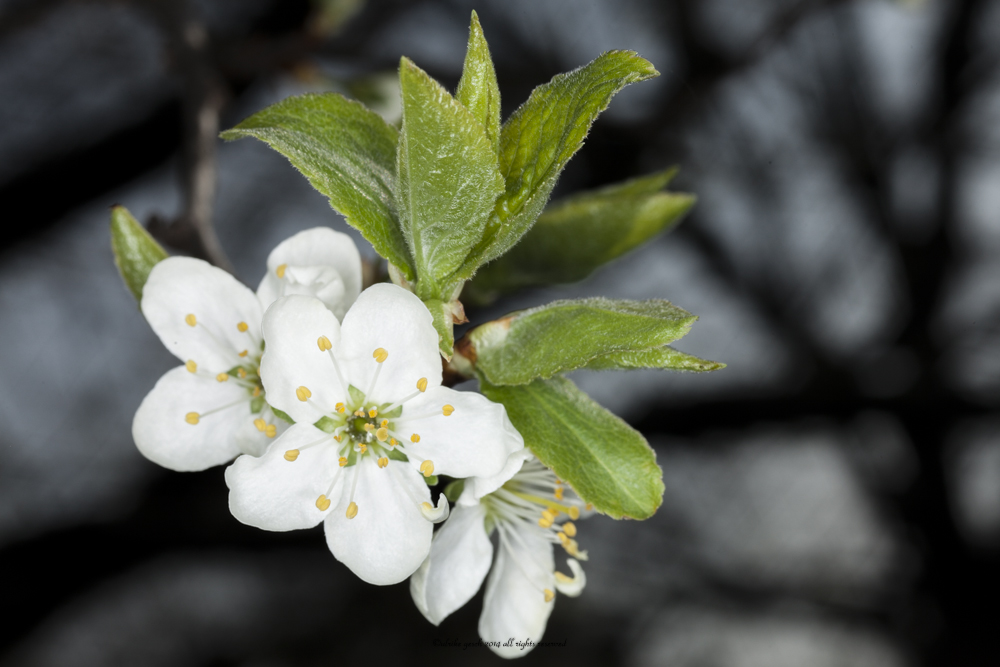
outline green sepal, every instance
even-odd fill
[[[432,475],[429,477],[424,477],[424,481],[429,487],[433,487],[437,485],[439,481],[438,475]]]
[[[531,286],[574,282],[585,278],[598,267],[632,250],[679,223],[695,202],[695,197],[689,194],[661,192],[678,170],[674,168],[597,190],[577,194],[548,206],[531,229],[510,252],[482,268],[467,285],[463,298],[479,303],[489,302],[500,294]]]
[[[439,336],[439,351],[444,359],[450,361],[454,353],[454,344],[453,321],[451,310],[449,305],[440,300],[429,300],[424,302],[432,316],[433,325]]]
[[[495,70],[488,46],[476,12],[472,11],[467,51],[462,74],[456,93],[456,99],[461,102],[484,128],[496,153],[499,147],[501,114],[500,93]]]
[[[414,260],[417,276],[415,291],[420,298],[450,300],[459,284],[451,276],[462,265],[470,250],[479,242],[497,197],[503,190],[503,178],[500,173],[496,154],[484,128],[469,111],[426,73],[405,57],[400,62],[400,83],[402,98],[403,118],[397,155],[397,203],[401,228]]]
[[[402,452],[393,447],[386,447],[386,455],[389,459],[393,460],[406,462],[409,461],[408,457]]]
[[[448,484],[443,491],[446,498],[452,503],[456,502],[464,490],[465,479],[455,479]]]
[[[344,424],[335,420],[327,416],[323,416],[318,421],[314,423],[315,427],[323,432],[332,434],[338,428]]]
[[[356,406],[360,406],[364,404],[365,397],[364,393],[359,389],[353,385],[349,385],[348,390],[349,397],[352,405]]]
[[[286,413],[278,409],[273,406],[270,406],[273,413],[277,417],[290,424],[295,424],[294,420]]]
[[[394,264],[411,280],[415,278],[414,266],[399,224],[394,195],[395,188],[396,154],[399,132],[371,110],[336,93],[314,93],[287,98],[256,113],[220,135],[228,141],[250,136],[265,142],[288,159],[351,225],[360,231],[378,253]]]
[[[655,453],[640,433],[596,403],[566,378],[557,377],[546,380],[538,380],[526,385],[500,387],[481,381],[481,390],[489,399],[503,404],[512,423],[524,438],[526,444],[543,464],[552,469],[559,478],[569,483],[584,501],[591,503],[596,510],[614,518],[645,519],[653,515],[661,503],[664,489],[661,469],[656,463]]]
[[[258,396],[251,399],[250,408],[252,414],[257,414],[261,412],[266,404],[264,396]]]
[[[726,367],[725,363],[706,360],[685,353],[668,346],[649,349],[614,353],[593,359],[584,367],[589,370],[624,370],[642,368],[650,368],[694,372],[706,372],[718,370]]]
[[[498,385],[518,385],[586,366],[593,359],[611,354],[660,347],[684,336],[697,317],[665,300],[632,301],[591,298],[578,300],[557,301],[540,307],[518,312],[480,326],[468,333],[476,370],[491,383]]]
[[[561,171],[581,146],[594,120],[609,104],[613,96],[628,84],[659,76],[652,64],[630,51],[608,51],[587,65],[567,73],[556,75],[550,82],[535,88],[527,101],[502,125],[499,149],[500,170],[505,179],[504,193],[497,199],[494,211],[480,241],[456,274],[459,280],[469,280],[480,266],[503,255],[529,230],[544,208]]]
[[[126,286],[137,301],[141,301],[144,285],[154,265],[168,257],[167,253],[138,222],[125,207],[117,205],[111,208],[110,222],[111,244],[115,263]]]

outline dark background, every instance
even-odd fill
[[[474,321],[561,297],[667,298],[702,317],[678,348],[730,365],[710,376],[647,372],[574,375],[584,389],[646,433],[664,470],[666,493],[659,513],[641,524],[595,517],[579,525],[589,583],[580,599],[558,598],[545,638],[567,646],[536,649],[521,664],[670,665],[680,667],[875,667],[1000,664],[997,628],[1000,521],[1000,0],[491,0],[279,2],[275,0],[123,1],[1,0],[0,5],[0,501],[0,665],[275,665],[499,663],[487,649],[436,647],[434,640],[476,641],[481,595],[435,629],[413,607],[406,583],[381,589],[362,584],[328,554],[320,529],[277,535],[240,525],[228,514],[222,468],[189,475],[162,470],[139,456],[129,435],[133,411],[160,374],[177,363],[152,335],[113,268],[107,228],[109,205],[122,202],[173,246],[226,263],[255,288],[270,248],[295,231],[318,225],[347,226],[282,158],[251,140],[223,146],[214,133],[283,96],[316,89],[349,90],[392,114],[391,80],[402,53],[450,87],[458,81],[471,9],[478,10],[495,59],[506,116],[539,84],[612,48],[635,49],[663,74],[616,97],[562,177],[557,196],[680,164],[676,187],[699,195],[699,205],[679,229],[577,285],[521,294],[471,316]]]

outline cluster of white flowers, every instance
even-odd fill
[[[335,557],[366,582],[387,586],[409,578],[413,599],[426,618],[436,625],[474,596],[493,564],[478,632],[501,657],[517,657],[527,652],[503,645],[510,637],[537,642],[542,637],[556,592],[577,596],[585,584],[574,521],[591,509],[532,456],[502,407],[479,394],[442,387],[442,363],[431,315],[417,296],[393,284],[377,284],[361,292],[361,258],[349,236],[319,227],[293,236],[273,250],[256,295],[227,273],[195,258],[171,257],[155,265],[144,288],[140,309],[161,341],[185,364],[166,373],[142,402],[133,422],[133,436],[141,454],[172,470],[195,471],[235,460],[225,472],[231,512],[240,522],[274,532],[308,528],[323,522],[328,546]],[[452,509],[442,492],[434,506],[428,481],[439,473],[462,481],[463,491]],[[572,577],[556,571],[552,545],[564,547]],[[496,557],[489,537],[498,534]],[[432,524],[446,521],[435,536]]]

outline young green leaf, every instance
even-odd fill
[[[477,13],[473,10],[466,56],[462,74],[456,93],[457,100],[462,103],[485,129],[495,151],[498,151],[500,135],[500,93],[495,71],[489,49]]]
[[[450,300],[455,297],[455,283],[449,279],[481,237],[497,196],[502,192],[503,186],[496,155],[482,125],[442,87],[404,56],[400,66],[403,118],[397,159],[398,179],[398,203],[402,230],[414,257],[417,274],[416,293],[423,298]]]
[[[288,159],[318,191],[327,196],[332,206],[373,245],[376,251],[400,269],[409,280],[415,279],[413,263],[399,226],[394,196],[398,131],[361,104],[333,92],[290,97],[262,110],[220,135],[228,141],[250,136],[265,142]]]
[[[663,300],[633,301],[591,298],[579,300],[557,301],[544,306],[519,312],[498,320],[479,326],[468,334],[473,350],[465,354],[474,356],[476,369],[491,383],[498,385],[519,385],[585,366],[593,359],[611,354],[660,347],[684,336],[697,317]]]
[[[502,126],[499,153],[501,170],[505,179],[505,191],[498,200],[483,237],[456,275],[463,280],[471,277],[478,267],[504,254],[526,233],[542,211],[563,168],[581,146],[594,120],[608,105],[612,97],[628,84],[658,76],[658,72],[649,62],[630,51],[608,51],[584,67],[557,76],[534,90],[527,101]]]
[[[682,352],[668,346],[647,349],[614,353],[593,359],[584,367],[588,370],[624,370],[642,368],[650,368],[697,372],[705,372],[719,370],[727,366],[723,363],[704,360]]]
[[[530,286],[574,282],[587,277],[593,270],[641,245],[679,222],[696,201],[693,195],[661,192],[677,171],[671,169],[597,190],[578,194],[548,206],[533,227],[510,252],[482,268],[466,286],[470,298],[480,302],[490,301],[499,294]]]
[[[453,322],[450,305],[438,299],[431,299],[424,302],[432,316],[433,325],[439,335],[439,351],[446,360],[452,359],[454,345]]]
[[[141,300],[144,286],[150,272],[155,264],[169,256],[166,252],[135,219],[125,207],[118,205],[112,207],[110,220],[111,244],[115,263],[124,282],[137,301]]]
[[[577,493],[599,511],[617,519],[624,517],[644,519],[653,515],[661,503],[664,489],[661,470],[657,464],[655,454],[641,434],[596,403],[564,377],[538,380],[526,385],[499,387],[482,381],[481,389],[489,399],[503,404],[511,421],[539,460],[554,471],[559,478],[568,482]]]

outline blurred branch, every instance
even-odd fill
[[[181,174],[185,208],[178,219],[168,222],[155,216],[149,223],[149,232],[163,242],[202,258],[232,273],[233,268],[222,247],[212,223],[216,186],[216,144],[218,140],[220,114],[226,99],[226,84],[215,67],[210,51],[209,34],[204,24],[188,2],[173,0],[155,0],[149,7],[167,35],[172,63],[181,78],[183,119]]]

